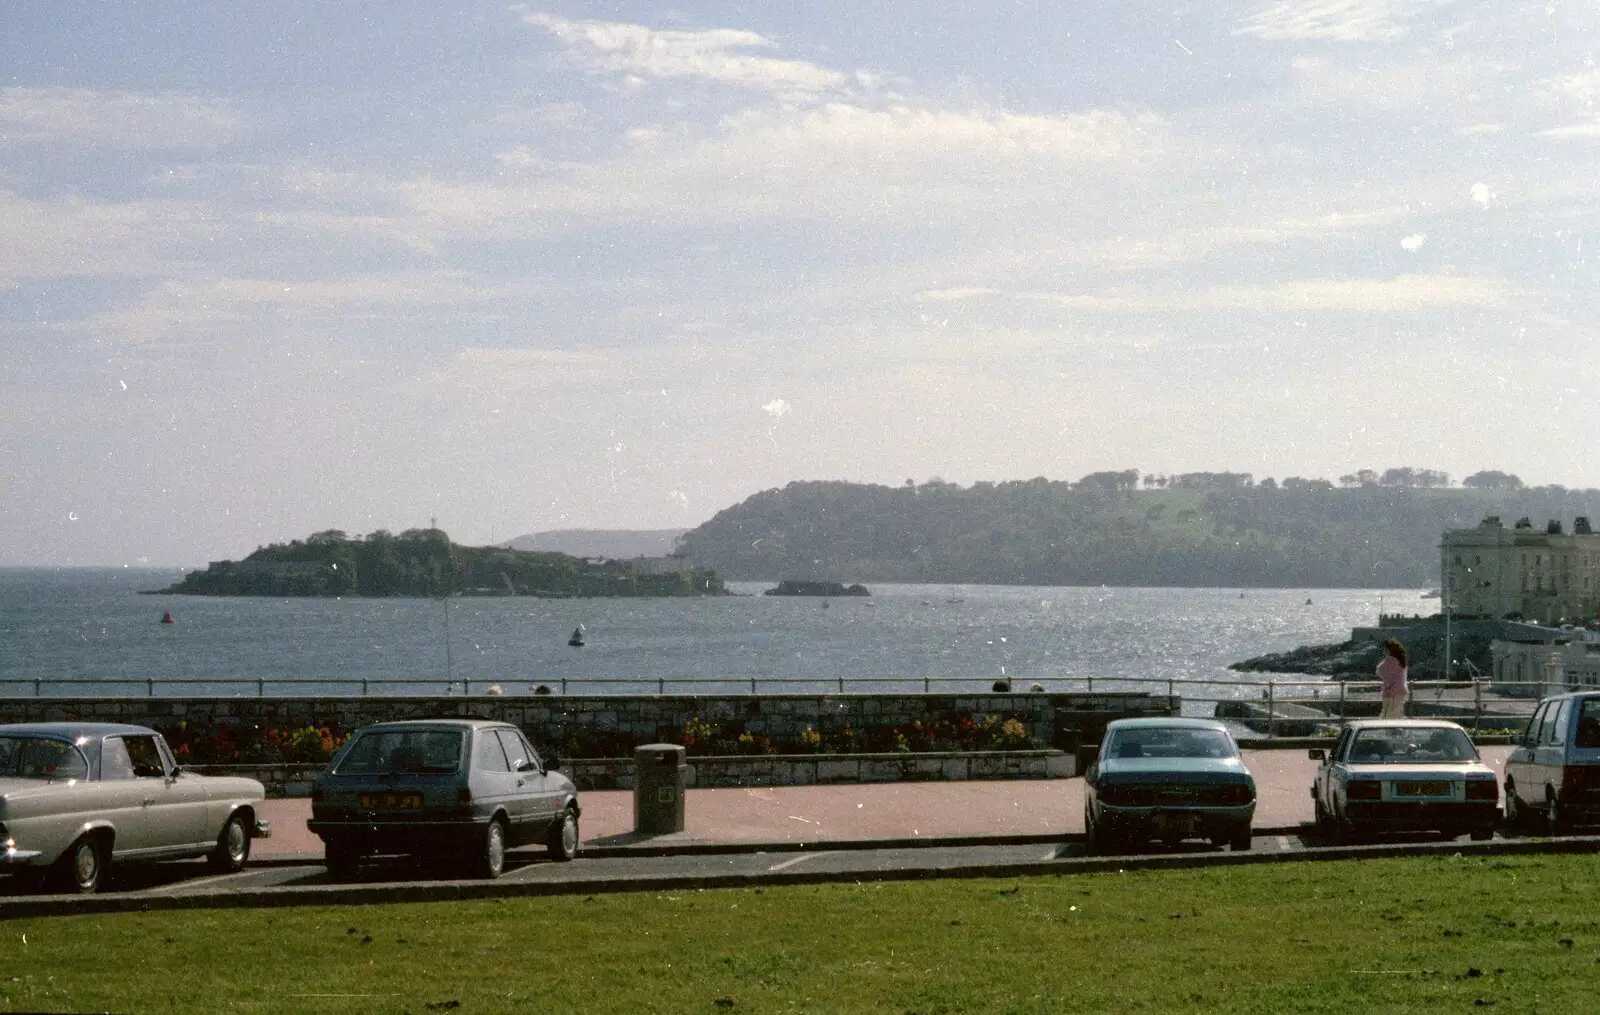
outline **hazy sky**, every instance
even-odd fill
[[[1506,469],[1531,482],[1597,485],[1600,286],[1600,7],[1587,0],[1296,0],[760,4],[218,3],[58,0],[9,6],[0,17],[0,564],[198,564],[333,526],[354,533],[440,524],[459,542],[482,543],[553,527],[689,527],[758,490],[809,477],[871,481],[1072,478],[1103,468],[1335,477],[1359,468]]]

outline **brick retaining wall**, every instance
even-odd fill
[[[1071,778],[1076,772],[1072,753],[1050,750],[1042,751],[695,757],[688,760],[687,785],[699,788],[916,781],[963,781],[967,780]],[[197,772],[246,776],[264,782],[270,796],[306,796],[323,765],[193,765]],[[634,780],[633,758],[579,759],[564,762],[562,770],[574,779],[580,790],[630,789]]]
[[[167,728],[189,719],[230,726],[295,729],[310,725],[336,725],[347,731],[372,722],[429,716],[474,715],[515,723],[539,745],[568,744],[570,734],[618,734],[632,743],[679,742],[684,723],[694,716],[717,728],[743,730],[779,743],[794,742],[807,726],[830,739],[848,723],[856,730],[908,724],[931,713],[962,715],[980,722],[988,716],[1017,716],[1035,741],[1070,751],[1079,739],[1095,739],[1106,722],[1122,716],[1179,714],[1177,698],[1137,693],[1079,694],[1014,693],[920,694],[851,694],[478,696],[468,697],[387,696],[345,697],[0,697],[0,723],[72,719],[123,722]]]

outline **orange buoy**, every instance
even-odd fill
[[[175,621],[170,611],[164,611],[160,621],[163,624],[173,624]]]

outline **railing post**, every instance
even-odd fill
[[[658,693],[664,695],[665,691],[665,682],[664,678],[658,678]]]
[[[1269,681],[1267,685],[1268,695],[1268,727],[1267,731],[1269,738],[1276,738],[1277,721],[1275,703],[1275,682]]]
[[[155,691],[154,684],[155,682],[153,678],[147,678],[147,684],[148,696],[155,696]]]
[[[926,694],[931,692],[931,681],[929,676],[925,675],[924,680],[924,693]]]
[[[257,694],[258,698],[264,697],[264,679],[258,678],[256,682],[257,684]]]
[[[1094,678],[1092,674],[1086,678],[1086,694],[1093,694],[1093,682]]]
[[[752,677],[750,681],[751,693],[754,694],[758,693],[757,690],[757,678]]]
[[[1473,728],[1475,732],[1480,729],[1481,725],[1482,711],[1483,704],[1482,699],[1482,681],[1474,680],[1474,723]]]
[[[35,678],[34,682],[35,696],[36,697],[42,696],[41,686],[42,682],[40,678]]]
[[[567,678],[561,678],[561,691],[564,696],[567,692]]]
[[[1341,679],[1339,683],[1339,717],[1342,723],[1345,718],[1345,704],[1348,681]]]

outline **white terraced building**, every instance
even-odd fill
[[[1442,607],[1455,617],[1505,618],[1510,616],[1551,625],[1564,621],[1586,623],[1596,618],[1600,599],[1600,534],[1594,534],[1586,517],[1577,517],[1569,534],[1559,521],[1550,521],[1543,530],[1536,529],[1524,518],[1508,529],[1493,515],[1474,528],[1445,531],[1441,541]]]

